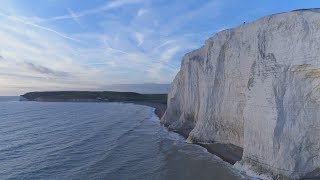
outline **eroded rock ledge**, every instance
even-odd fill
[[[236,28],[225,30],[208,39],[203,47],[187,54],[183,58],[181,69],[174,80],[168,98],[168,108],[161,121],[171,129],[178,131],[187,136],[189,141],[197,143],[208,143],[213,142],[223,144],[230,144],[243,148],[242,160],[236,163],[255,167],[259,167],[260,171],[264,171],[292,178],[301,178],[310,172],[315,171],[320,167],[320,50],[320,9],[303,9],[264,17],[254,22],[243,25]]]

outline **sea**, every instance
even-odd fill
[[[160,120],[154,113],[154,108],[140,105],[120,103],[105,103],[35,102],[20,102],[18,97],[0,97],[0,179],[96,179],[119,180],[226,180],[249,179],[244,174],[198,145],[188,144],[184,138],[178,134],[169,131],[160,124]]]

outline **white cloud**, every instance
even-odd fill
[[[179,46],[175,46],[173,47],[168,49],[164,51],[161,55],[161,59],[165,60],[167,62],[173,58],[173,56],[177,54],[181,49]]]
[[[0,18],[0,40],[4,43],[0,43],[0,54],[5,60],[0,61],[0,94],[4,92],[21,93],[21,88],[25,91],[42,90],[94,90],[101,89],[108,84],[116,84],[123,83],[127,84],[142,83],[170,83],[178,71],[182,55],[190,50],[200,46],[199,42],[209,36],[210,31],[199,32],[186,28],[181,29],[182,26],[192,20],[202,16],[203,6],[193,12],[185,11],[165,20],[160,17],[156,7],[152,7],[152,3],[145,3],[141,0],[115,0],[99,7],[79,12],[73,12],[70,8],[68,14],[62,16],[51,18],[51,20],[70,19],[81,25],[83,23],[94,26],[98,30],[90,32],[85,29],[77,29],[77,33],[73,33],[71,37],[61,32],[56,31],[53,25],[62,23],[45,22],[44,18],[33,16],[32,18],[15,15],[0,14],[4,18]],[[110,17],[98,22],[86,22],[86,19],[79,19],[80,17],[98,13],[108,10],[139,3],[141,3],[139,7],[132,6],[131,14],[122,20],[122,14],[114,14]],[[42,26],[44,22],[48,27]],[[110,10],[110,14],[115,13]],[[185,33],[175,33],[181,31]]]
[[[143,0],[113,0],[115,1],[111,1],[111,2],[106,4],[104,7],[104,9],[108,9],[117,8],[125,5],[136,4],[143,2]]]
[[[96,69],[87,67],[80,62],[84,59],[77,55],[78,52],[82,53],[83,49],[79,49],[72,46],[69,43],[59,36],[50,36],[51,32],[45,31],[39,31],[39,29],[32,26],[31,27],[23,23],[8,21],[1,19],[0,23],[5,25],[0,28],[0,38],[3,43],[0,44],[0,49],[1,55],[7,60],[0,64],[0,93],[11,87],[11,93],[16,93],[21,91],[17,87],[33,87],[33,90],[45,90],[43,89],[49,90],[52,88],[61,90],[68,87],[73,88],[85,87],[98,88],[109,82],[103,80],[104,73]],[[18,90],[14,91],[15,87]]]
[[[66,90],[70,89],[77,90],[95,90],[100,89],[108,84],[129,83],[168,82],[168,76],[163,76],[161,81],[145,73],[152,70],[154,66],[161,69],[155,73],[161,73],[161,70],[166,69],[171,72],[175,71],[178,68],[163,64],[160,51],[154,52],[150,51],[145,53],[131,49],[127,49],[124,47],[137,46],[137,44],[130,44],[130,41],[124,41],[130,34],[116,36],[112,36],[107,34],[91,33],[81,34],[74,36],[84,42],[101,44],[99,47],[94,47],[87,46],[83,47],[65,40],[62,36],[51,36],[52,31],[43,31],[36,27],[28,25],[19,21],[12,21],[4,19],[0,19],[0,23],[4,25],[0,29],[0,38],[4,43],[0,44],[0,49],[1,55],[7,60],[3,63],[0,63],[0,86],[0,94],[6,92],[10,89],[12,93],[23,93],[19,88],[29,91],[40,90]],[[118,41],[118,46],[105,46],[104,41]],[[137,36],[141,45],[143,41],[143,35],[138,33]],[[160,63],[162,68],[155,65]],[[118,47],[123,47],[123,49],[118,49]]]
[[[146,14],[146,12],[147,14],[149,10],[141,8],[142,9],[139,9],[136,16],[139,17],[140,17]]]
[[[135,33],[134,34],[134,35],[138,44],[137,45],[137,46],[141,46],[143,44],[144,40],[144,35],[141,33],[137,32]]]

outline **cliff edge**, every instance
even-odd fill
[[[243,148],[242,160],[236,164],[247,165],[257,169],[292,178],[300,178],[313,171],[317,171],[320,167],[320,29],[320,9],[303,9],[264,17],[254,22],[220,32],[206,41],[204,46],[199,49],[187,54],[183,58],[180,70],[174,79],[168,98],[168,106],[165,114],[161,121],[172,130],[176,130],[188,137],[189,141],[196,143],[214,143],[231,144]]]

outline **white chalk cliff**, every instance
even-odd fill
[[[243,148],[244,152],[240,164],[258,166],[271,172],[294,178],[301,177],[320,168],[320,9],[309,9],[307,10],[298,10],[264,17],[254,22],[245,24],[235,28],[222,31],[207,40],[204,46],[199,49],[185,55],[181,65],[181,69],[174,80],[168,98],[168,108],[161,121],[171,129],[179,131],[185,135],[193,142],[217,142],[227,144],[233,144]]]

